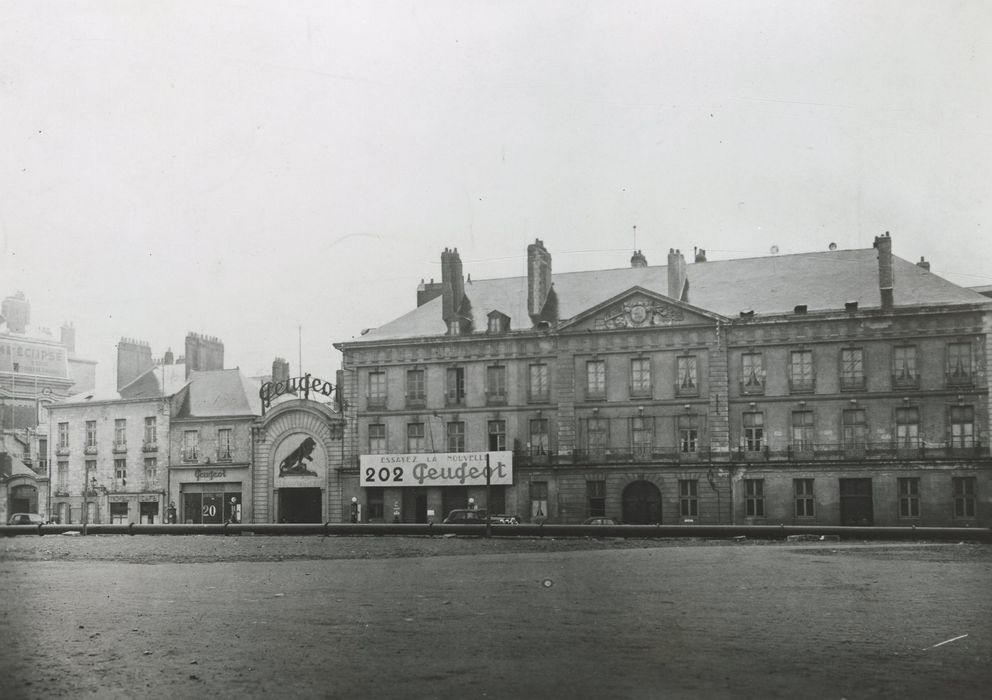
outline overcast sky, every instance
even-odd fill
[[[931,260],[934,272],[964,286],[992,284],[992,127],[992,2],[977,1],[541,1],[169,2],[0,0],[0,297],[22,289],[31,301],[34,326],[75,322],[80,352],[98,361],[101,380],[113,379],[115,344],[121,336],[145,339],[159,356],[170,346],[180,354],[188,330],[218,336],[225,342],[227,364],[260,374],[281,354],[298,370],[300,326],[304,369],[331,379],[341,360],[330,343],[350,339],[413,308],[420,278],[440,278],[440,252],[456,246],[473,279],[525,274],[526,244],[543,238],[557,271],[627,266],[636,245],[652,264],[665,264],[668,247],[707,249],[710,260],[827,249],[870,247],[876,234],[891,230],[896,256]]]

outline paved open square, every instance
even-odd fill
[[[6,633],[0,659],[5,698],[117,697],[486,698],[985,698],[992,678],[992,547],[974,544],[787,543],[623,540],[346,537],[275,537],[29,536],[0,540],[0,618]]]

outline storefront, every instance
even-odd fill
[[[162,493],[140,493],[124,494],[116,493],[107,495],[108,522],[112,524],[126,524],[130,523],[143,524],[155,524],[163,522],[162,515],[162,504],[164,497]]]
[[[176,509],[177,522],[185,524],[216,524],[245,522],[244,497],[250,470],[246,467],[200,467],[191,468],[173,467],[171,475],[173,484],[169,503]]]

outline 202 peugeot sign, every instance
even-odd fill
[[[487,484],[487,455],[490,470],[489,481],[490,485],[512,485],[512,452],[508,451],[497,452],[372,455],[360,455],[360,487],[445,486],[478,486]]]

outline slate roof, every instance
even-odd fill
[[[190,376],[188,392],[180,412],[180,417],[213,417],[261,414],[261,402],[258,396],[259,384],[256,380],[245,377],[238,368],[225,370],[193,371]]]
[[[865,249],[816,252],[686,264],[690,305],[731,318],[738,318],[741,311],[753,310],[756,316],[791,313],[797,305],[805,304],[809,312],[844,310],[846,302],[857,301],[860,309],[880,308],[877,250]],[[558,300],[560,321],[565,321],[604,301],[637,286],[667,296],[668,266],[647,266],[552,274],[552,279]],[[906,260],[893,255],[894,303],[897,308],[927,305],[987,304],[989,299],[974,291],[960,287]],[[527,330],[533,326],[527,311],[527,277],[467,281],[464,290],[471,303],[475,334],[486,332],[486,315],[495,310],[510,316],[511,330]],[[402,316],[368,332],[355,342],[367,342],[444,335],[446,329],[442,316],[440,296]]]

